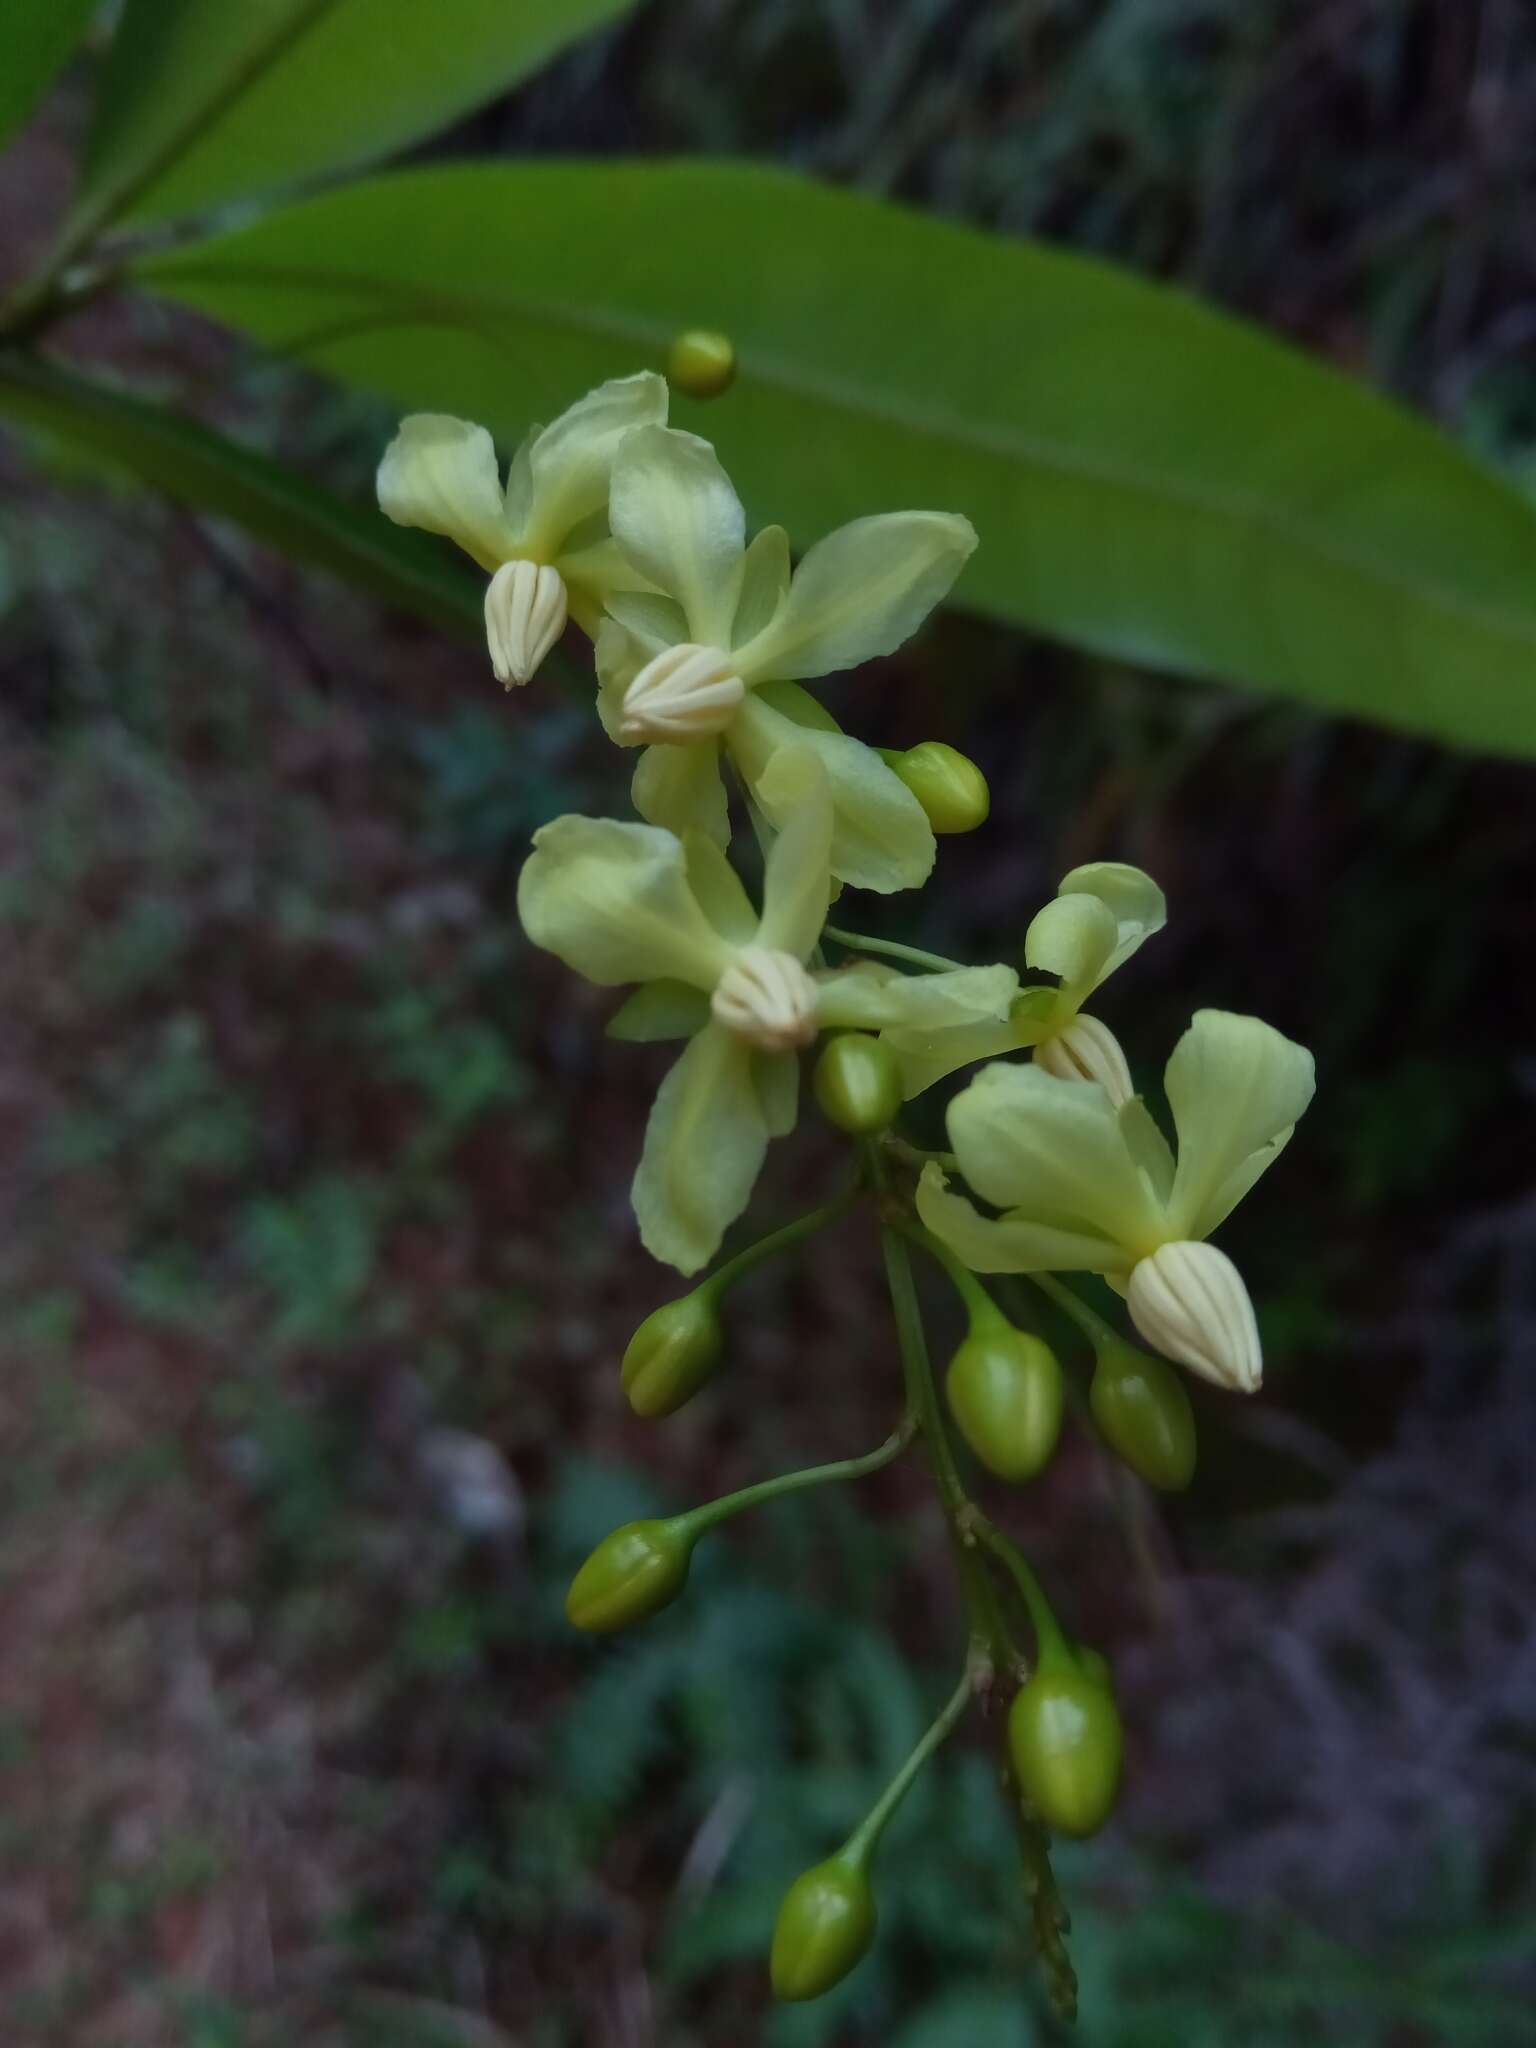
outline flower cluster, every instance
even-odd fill
[[[1203,1241],[1282,1147],[1312,1091],[1310,1057],[1256,1019],[1202,1011],[1174,1053],[1165,1078],[1179,1138],[1178,1162],[1138,1094],[1118,1039],[1084,1004],[1165,921],[1164,895],[1146,874],[1117,862],[1075,868],[1028,926],[1022,950],[1029,986],[1006,964],[907,975],[867,960],[829,970],[820,949],[829,903],[842,885],[886,893],[922,885],[935,863],[934,805],[902,762],[845,733],[805,684],[897,648],[947,593],[976,543],[967,519],[925,510],[859,518],[813,545],[794,569],[783,527],[748,533],[742,504],[709,442],[667,425],[667,383],[647,372],[602,385],[522,442],[503,486],[486,429],[436,414],[407,418],[382,460],[377,489],[388,517],[451,537],[489,573],[485,620],[493,669],[506,685],[528,682],[573,618],[595,642],[598,717],[618,745],[640,748],[631,793],[641,823],[562,816],[536,834],[517,899],[527,935],[594,983],[636,986],[610,1027],[620,1038],[686,1041],[657,1095],[632,1193],[644,1244],[685,1274],[701,1269],[747,1204],[768,1142],[796,1122],[799,1052],[826,1031],[873,1030],[897,1061],[904,1097],[986,1061],[948,1110],[955,1162],[988,1216],[929,1166],[916,1197],[922,1221],[976,1272],[1090,1271],[1120,1287],[1141,1334],[1193,1370],[1230,1386],[1257,1386],[1260,1353],[1249,1297],[1229,1259]],[[762,904],[755,909],[729,858],[732,786],[765,852]]]
[[[594,984],[631,990],[608,1025],[616,1039],[682,1043],[652,1107],[631,1194],[643,1244],[686,1276],[701,1271],[748,1204],[769,1143],[796,1124],[802,1052],[821,1039],[813,1092],[829,1120],[861,1142],[854,1192],[748,1247],[640,1325],[624,1359],[623,1387],[637,1414],[669,1415],[713,1375],[725,1342],[718,1305],[742,1272],[872,1196],[879,1214],[903,1366],[903,1416],[876,1452],[772,1480],[674,1517],[615,1530],[576,1576],[566,1612],[588,1630],[626,1626],[677,1597],[696,1541],[719,1521],[781,1490],[875,1471],[921,1436],[954,1537],[974,1630],[961,1686],[860,1830],[791,1889],[774,1943],[772,1977],[781,1997],[813,1996],[851,1968],[874,1933],[868,1866],[885,1819],[974,1691],[1011,1684],[1006,1781],[1016,1793],[1042,1957],[1061,2003],[1071,1999],[1043,1832],[1090,1833],[1110,1811],[1120,1770],[1119,1724],[1106,1662],[1060,1629],[1030,1566],[966,1493],[929,1364],[907,1247],[916,1244],[949,1273],[970,1325],[945,1381],[952,1426],[993,1476],[1024,1484],[1052,1457],[1064,1414],[1062,1370],[1044,1337],[1015,1327],[977,1275],[1025,1275],[1094,1347],[1088,1408],[1103,1444],[1153,1486],[1183,1487],[1195,1470],[1195,1418],[1172,1361],[1225,1388],[1252,1392],[1262,1378],[1258,1326],[1242,1276],[1208,1238],[1285,1145],[1314,1088],[1311,1056],[1259,1019],[1201,1009],[1174,1049],[1163,1079],[1178,1146],[1169,1145],[1097,1003],[1108,980],[1166,921],[1164,894],[1139,868],[1107,861],[1074,868],[1025,929],[1019,962],[965,966],[828,925],[829,906],[844,888],[890,893],[922,886],[936,863],[935,835],[979,826],[990,804],[981,770],[937,740],[897,754],[850,736],[805,685],[897,648],[949,591],[977,541],[963,516],[918,510],[856,519],[792,559],[782,527],[748,533],[743,506],[709,442],[667,425],[668,385],[648,372],[604,384],[522,442],[503,485],[485,429],[435,414],[406,419],[379,467],[379,500],[390,518],[451,537],[487,572],[486,625],[492,669],[505,685],[527,683],[573,621],[595,645],[597,718],[616,745],[637,749],[630,820],[562,815],[537,832],[518,885],[525,934]],[[947,1106],[950,1153],[921,1153],[893,1129],[904,1102],[970,1068]],[[1149,1353],[1117,1334],[1057,1275],[1097,1274],[1122,1296]],[[713,393],[731,380],[728,341],[683,336],[673,364],[700,354]],[[732,859],[732,826],[747,827],[762,877],[755,902]],[[1035,1637],[1032,1667],[1011,1634],[1021,1611]]]

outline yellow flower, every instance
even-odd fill
[[[450,537],[491,575],[485,606],[488,642],[496,675],[505,686],[526,683],[559,638],[569,612],[590,636],[598,631],[604,603],[613,590],[645,587],[611,541],[607,520],[610,473],[617,450],[630,431],[666,420],[667,383],[652,372],[603,383],[548,426],[532,428],[514,457],[503,491],[493,443],[487,429],[446,415],[416,414],[405,419],[381,461],[376,485],[381,508],[392,521]]]
[[[1164,1075],[1179,1142],[1177,1160],[1139,1096],[1117,1106],[1097,1083],[1058,1080],[1032,1064],[989,1064],[950,1104],[947,1125],[959,1168],[975,1193],[1002,1214],[986,1218],[930,1164],[917,1191],[923,1221],[977,1272],[1092,1270],[1125,1293],[1133,1319],[1148,1341],[1208,1379],[1247,1391],[1261,1381],[1261,1356],[1251,1305],[1240,1275],[1225,1254],[1204,1242],[1284,1147],[1314,1091],[1312,1055],[1258,1019],[1203,1009],[1177,1044]]]
[[[1142,870],[1122,863],[1104,862],[1077,867],[1061,880],[1057,896],[1040,911],[1028,928],[1024,947],[1026,967],[1058,976],[1058,985],[1025,987],[1004,1023],[923,1033],[904,1025],[885,1034],[901,1066],[905,1096],[909,1099],[959,1068],[1030,1047],[1036,1063],[1058,1078],[1096,1081],[1118,1106],[1135,1092],[1124,1056],[1110,1028],[1083,1011],[1083,1003],[1167,920],[1164,893]]]
[[[790,744],[811,749],[828,777],[834,814],[832,870],[838,880],[884,892],[921,885],[934,860],[933,831],[917,798],[875,751],[847,735],[797,681],[845,669],[900,646],[948,590],[976,543],[970,523],[957,515],[911,511],[856,520],[813,545],[792,575],[785,531],[768,526],[747,546],[743,509],[709,442],[676,430],[650,426],[626,438],[614,464],[609,510],[614,538],[650,594],[612,594],[597,646],[601,713],[610,735],[623,744],[645,745],[632,786],[636,807],[650,822],[726,842],[729,827],[719,759],[723,747],[770,824],[782,825],[764,781],[775,752]]]
[[[653,1255],[691,1274],[712,1258],[723,1232],[746,1206],[770,1137],[788,1134],[797,1119],[798,1053],[823,1027],[876,1026],[901,1018],[1003,1016],[1017,986],[1010,969],[972,969],[921,977],[813,970],[810,966],[831,893],[832,804],[825,772],[808,749],[782,749],[764,776],[764,792],[786,824],[766,855],[762,911],[757,913],[721,847],[700,832],[679,836],[657,826],[565,815],[540,830],[520,878],[517,907],[529,938],[599,985],[642,984],[609,1026],[615,1036],[633,1040],[688,1040],[656,1096],[632,1193],[643,1242]]]

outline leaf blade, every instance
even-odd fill
[[[432,0],[430,5],[402,7],[397,0],[246,0],[212,8],[203,0],[129,0],[109,57],[88,157],[81,207],[108,219],[161,220],[308,182],[365,163],[432,133],[535,71],[569,42],[620,15],[634,0]]]
[[[474,640],[483,632],[480,589],[427,543],[393,528],[371,509],[360,510],[257,453],[123,392],[112,390],[41,363],[7,358],[0,362],[0,415],[57,435],[126,466],[154,487],[195,509],[231,519],[295,559],[336,574],[387,604]]]
[[[474,165],[395,173],[294,207],[233,235],[141,264],[142,282],[409,406],[441,407],[487,420],[510,437],[591,381],[659,359],[676,329],[705,320],[734,334],[741,368],[732,398],[700,417],[759,519],[784,516],[798,543],[856,514],[923,503],[967,512],[983,540],[959,591],[982,610],[1103,653],[1246,684],[1465,744],[1536,754],[1536,512],[1424,421],[1291,347],[1175,291],[1068,253],[991,236],[774,170],[695,163]]]
[[[0,29],[0,146],[30,115],[82,36],[98,0],[9,0]]]

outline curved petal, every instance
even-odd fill
[[[710,1021],[709,998],[696,987],[674,980],[657,980],[642,984],[622,1003],[607,1024],[605,1035],[621,1042],[646,1043],[692,1037]]]
[[[757,937],[759,920],[743,882],[731,864],[725,848],[713,838],[695,831],[683,836],[689,885],[712,926],[734,949],[752,944]]]
[[[989,1203],[1027,1221],[1069,1233],[1106,1238],[1123,1247],[1128,1265],[1171,1235],[1123,1133],[1114,1107],[1096,1082],[1060,1080],[1032,1064],[997,1063],[986,1067],[949,1103],[947,1122],[952,1147],[967,1181]]]
[[[819,759],[828,777],[833,811],[831,871],[842,882],[884,893],[920,886],[932,869],[936,850],[932,830],[919,802],[874,750],[848,736],[795,723],[749,692],[725,739],[737,767],[772,824],[785,822],[762,795],[762,778],[776,750],[787,745],[809,747]]]
[[[1100,1271],[1125,1269],[1124,1254],[1111,1240],[1090,1231],[1074,1231],[1038,1224],[1010,1213],[994,1220],[983,1217],[967,1199],[951,1191],[940,1168],[931,1161],[924,1169],[916,1194],[916,1207],[922,1222],[974,1272]]]
[[[681,980],[709,993],[731,957],[731,949],[712,927],[690,888],[683,845],[673,834],[648,826],[565,814],[538,830],[518,882],[518,913],[529,939],[593,982],[607,986],[661,979]]]
[[[506,518],[494,446],[486,428],[443,414],[415,414],[404,419],[381,459],[376,479],[379,507],[393,523],[447,536],[473,557],[482,568],[492,571],[517,551],[517,537]]]
[[[641,1160],[632,1184],[632,1201],[644,1246],[654,1256],[690,1276],[713,1258],[724,1231],[747,1206],[767,1147],[768,1127],[753,1067],[752,1048],[713,1022],[693,1039],[662,1081],[648,1122]]]
[[[579,399],[532,440],[528,453],[529,487],[524,532],[527,542],[549,556],[557,552],[566,536],[584,520],[607,509],[613,461],[626,436],[639,428],[660,425],[667,417],[668,393],[665,379],[650,371],[607,381]]]
[[[787,681],[771,681],[756,686],[756,698],[796,724],[832,733],[841,733],[844,729],[821,701],[799,683]]]
[[[784,527],[773,525],[763,528],[746,549],[740,591],[728,644],[732,648],[747,643],[770,624],[785,600],[790,585],[791,567],[788,537]]]
[[[1097,897],[1113,915],[1117,927],[1115,944],[1100,972],[1095,986],[1126,961],[1149,938],[1165,927],[1167,906],[1164,893],[1147,873],[1127,863],[1099,862],[1076,867],[1059,882],[1059,895],[1079,893]]]
[[[674,429],[648,425],[626,436],[613,466],[609,504],[611,531],[636,569],[684,608],[692,641],[726,649],[742,582],[745,522],[741,504],[711,445],[700,437]]]
[[[613,610],[625,598],[648,593],[648,586],[612,537],[607,535],[577,550],[557,552],[554,563],[567,586],[571,613],[589,638],[597,638],[605,610]]]
[[[632,802],[642,818],[682,836],[696,831],[722,847],[729,841],[728,801],[720,767],[718,744],[712,738],[689,744],[656,744],[645,748],[639,756],[631,788]],[[610,696],[607,700],[611,708],[615,700]]]
[[[795,1052],[788,1050],[774,1053],[755,1052],[753,1064],[753,1074],[769,1135],[772,1139],[787,1136],[794,1130],[798,1115],[800,1064]]]
[[[516,450],[509,465],[503,503],[506,520],[512,532],[521,535],[526,525],[532,501],[533,482],[530,457],[533,445],[544,430],[540,424],[531,426]]]
[[[825,1025],[889,1029],[898,1039],[903,1031],[921,1036],[1005,1023],[1017,992],[1017,975],[1010,967],[999,965],[916,975],[854,967],[820,978],[818,1016]]]
[[[1118,928],[1112,911],[1097,896],[1084,892],[1060,893],[1038,912],[1026,931],[1024,955],[1028,967],[1060,977],[1064,1009],[1072,1009],[1103,977],[1116,944]]]
[[[831,895],[832,802],[827,777],[816,754],[801,745],[781,748],[770,760],[753,791],[766,814],[783,822],[765,860],[762,916],[756,942],[806,961],[820,937]]]
[[[1313,1055],[1258,1018],[1202,1009],[1176,1046],[1165,1071],[1165,1084],[1178,1135],[1178,1160],[1169,1208],[1173,1237],[1201,1239],[1215,1229],[1283,1148],[1315,1089]]]
[[[812,546],[793,575],[787,600],[776,616],[741,652],[741,672],[748,680],[812,678],[856,665],[900,646],[948,591],[977,543],[973,527],[960,515],[926,512],[882,514],[853,521]]]
[[[1009,1020],[994,1023],[980,1023],[928,1033],[900,1030],[884,1033],[884,1040],[896,1055],[904,1100],[910,1100],[961,1068],[1001,1057],[1018,1050],[1030,1041],[1022,1040]]]

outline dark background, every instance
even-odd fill
[[[935,1509],[906,1469],[734,1525],[677,1611],[634,1641],[595,1650],[571,1638],[558,1606],[571,1565],[612,1522],[874,1442],[891,1420],[897,1376],[872,1244],[852,1225],[742,1290],[719,1386],[665,1426],[635,1422],[617,1391],[618,1352],[669,1281],[636,1250],[626,1191],[658,1060],[602,1038],[608,1002],[520,944],[511,889],[530,828],[560,808],[620,809],[623,771],[574,681],[503,700],[480,660],[54,449],[0,442],[0,1432],[0,2004],[7,2041],[73,2048],[731,2048],[739,2042],[1005,2048],[1056,2038],[1034,1992],[1016,1871],[979,1731],[955,1745],[886,1844],[881,1951],[832,2005],[770,2017],[761,1960],[781,1884],[852,1824],[948,1685],[960,1622]],[[1116,981],[1105,1007],[1148,1079],[1197,1004],[1256,1010],[1317,1050],[1320,1095],[1289,1153],[1224,1233],[1259,1299],[1270,1371],[1255,1403],[1201,1396],[1202,1473],[1172,1511],[1125,1483],[1074,1430],[1044,1483],[1005,1508],[1079,1631],[1114,1653],[1131,1740],[1123,1817],[1059,1869],[1076,1914],[1085,2048],[1521,2042],[1536,1981],[1535,1196],[1532,1179],[1533,772],[1090,661],[955,615],[836,693],[852,729],[893,746],[942,735],[992,775],[992,824],[944,850],[937,887],[866,920],[941,951],[1009,958],[1060,872],[1086,857],[1135,859],[1166,885],[1172,923]],[[1136,0],[816,5],[662,0],[427,153],[726,150],[770,157],[1181,279],[1421,405],[1515,478],[1531,475],[1536,421],[1536,15],[1520,0]],[[363,500],[392,419],[162,310],[103,306],[80,344],[157,391],[217,395],[228,424]],[[65,198],[84,100],[69,83],[0,163],[0,242],[19,273]],[[808,1123],[761,1186],[766,1219],[815,1196],[836,1155]]]

